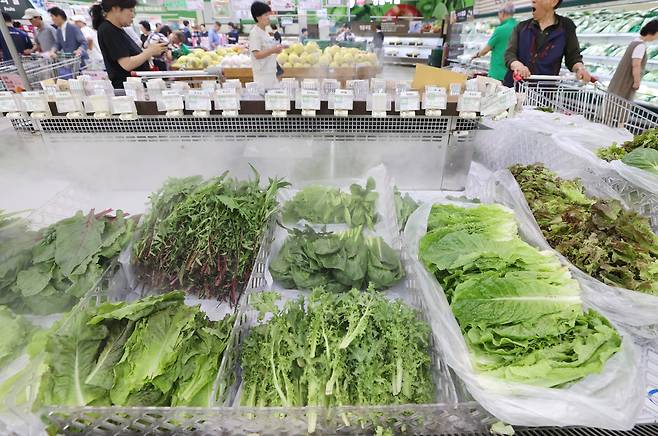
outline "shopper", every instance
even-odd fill
[[[189,47],[184,43],[185,37],[184,33],[181,31],[170,33],[169,38],[169,51],[167,54],[170,61],[175,60],[181,57],[190,53]]]
[[[6,25],[7,25],[8,29],[18,53],[28,55],[34,47],[27,33],[12,26],[12,21],[10,15],[4,11],[2,15]],[[2,60],[7,61],[12,60],[12,58],[7,45],[4,40],[1,34],[0,36],[0,43],[2,50]]]
[[[143,21],[139,23],[143,28],[143,30],[147,30],[148,33],[145,41],[143,44],[143,48],[145,49],[154,44],[169,44],[168,36],[171,32],[168,26],[161,26],[161,32],[169,32],[166,34],[158,32],[154,32],[150,30],[150,23]],[[154,56],[152,60],[153,64],[157,69],[159,71],[165,71],[168,69],[165,55],[164,53],[159,56]]]
[[[482,57],[491,51],[491,57],[488,76],[498,80],[503,81],[507,72],[507,67],[505,63],[505,53],[509,44],[510,38],[518,22],[513,17],[515,10],[514,3],[508,2],[501,7],[498,13],[498,17],[500,24],[496,28],[485,46],[475,54],[474,58]]]
[[[25,9],[25,12],[23,18],[31,23],[35,37],[35,44],[33,52],[50,52],[56,43],[56,31],[54,27],[44,22],[42,13],[37,10],[32,8]]]
[[[208,35],[208,39],[209,49],[213,50],[222,45],[221,42],[222,39],[220,30],[222,25],[218,22],[215,22],[213,26],[209,28]]]
[[[238,28],[234,23],[230,22],[229,21],[228,25],[230,29],[227,36],[227,40],[228,44],[237,44],[239,40],[239,32]]]
[[[526,79],[533,75],[559,75],[563,57],[568,69],[576,74],[578,79],[587,82],[591,81],[591,77],[583,63],[575,25],[571,19],[556,14],[555,9],[561,4],[562,0],[532,0],[533,9],[532,18],[518,24],[512,33],[509,46],[505,54],[505,62],[509,70],[506,74],[504,84],[511,87],[514,83],[514,75]]]
[[[308,39],[308,29],[306,28],[302,28],[301,31],[299,38],[299,42],[302,44],[306,44],[306,43]]]
[[[265,91],[276,87],[278,83],[277,76],[277,66],[276,55],[282,52],[283,46],[276,43],[265,30],[270,23],[270,18],[273,14],[269,5],[260,1],[256,1],[251,6],[251,12],[253,19],[257,22],[250,32],[249,43],[249,48],[251,52],[252,68],[254,81]]]
[[[148,37],[152,32],[151,27],[149,22],[145,20],[139,22],[140,28],[140,36],[141,46],[144,47],[144,44],[148,38]]]
[[[276,43],[280,44],[282,43],[282,37],[278,29],[278,26],[275,24],[271,24],[271,26],[270,26],[273,32],[273,37]]]
[[[383,52],[384,34],[382,30],[381,24],[376,24],[376,31],[373,37],[373,48],[376,55],[381,63],[383,56]]]
[[[658,39],[658,20],[652,20],[641,28],[639,37],[631,42],[621,60],[608,87],[608,92],[619,96],[628,100],[633,100],[635,93],[639,88],[641,84],[641,80],[645,70],[648,58],[647,53],[647,44]]]
[[[192,33],[189,27],[189,23],[190,24],[188,20],[183,20],[182,23],[183,25],[181,29],[180,29],[184,36],[183,44],[191,44]]]
[[[351,32],[351,28],[349,24],[344,24],[341,30],[341,31],[336,38],[336,41],[343,42],[350,42],[355,40],[355,35]]]
[[[88,47],[87,41],[82,32],[77,26],[68,22],[66,13],[60,7],[53,7],[48,10],[54,25],[57,27],[56,36],[56,41],[55,46],[50,51],[54,55],[58,52],[80,56],[81,60],[81,66],[85,66],[88,59],[88,55],[87,51]]]
[[[102,54],[98,45],[97,32],[87,25],[85,17],[76,14],[72,19],[73,23],[80,29],[87,43],[87,52],[89,59],[88,69],[95,70],[104,70]]]
[[[166,44],[160,43],[155,43],[143,50],[128,35],[123,28],[131,25],[134,15],[134,9],[137,4],[137,0],[101,0],[101,2],[92,6],[90,12],[92,19],[93,28],[97,30],[99,44],[109,78],[115,88],[123,88],[125,79],[129,76],[132,71],[149,71],[149,60],[154,56],[160,56],[166,49]]]

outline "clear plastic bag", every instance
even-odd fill
[[[372,230],[364,228],[364,236],[380,236],[392,248],[397,251],[401,251],[401,240],[398,228],[393,192],[393,183],[383,164],[369,170],[363,178],[328,181],[319,181],[311,184],[331,186],[336,186],[347,192],[350,185],[356,183],[364,187],[367,180],[371,176],[375,181],[375,191],[379,194],[376,203],[377,220]],[[301,229],[308,225],[317,231],[340,232],[350,229],[347,224],[328,224],[316,223],[310,224],[302,219],[296,223],[282,223],[286,228],[275,224],[274,234],[266,260],[264,276],[267,288],[276,290],[285,288],[276,282],[270,273],[269,266],[272,260],[277,257],[288,236],[287,228],[296,228]],[[300,191],[288,189],[280,192],[278,197],[281,208]],[[399,290],[402,285],[403,279],[391,288]]]
[[[622,345],[620,351],[607,362],[601,374],[593,374],[565,388],[545,388],[515,383],[510,383],[478,374],[473,367],[470,354],[457,322],[441,287],[433,276],[427,272],[418,259],[418,244],[425,232],[431,205],[426,203],[412,214],[405,230],[405,244],[413,263],[413,272],[418,290],[427,305],[431,320],[433,332],[441,332],[434,338],[439,342],[445,361],[459,376],[473,397],[486,409],[499,419],[512,425],[535,426],[559,426],[578,425],[620,430],[626,430],[632,428],[643,404],[644,364],[638,349],[622,330]]]
[[[496,201],[509,207],[515,211],[522,238],[539,249],[553,251],[561,258],[562,262],[569,265],[575,277],[581,285],[583,299],[586,304],[600,311],[616,324],[623,325],[635,335],[641,338],[652,340],[658,339],[658,297],[643,293],[607,285],[585,273],[570,263],[564,256],[552,249],[544,237],[531,211],[517,182],[508,170],[502,170],[495,173],[492,181],[495,185]],[[618,198],[612,190],[606,184],[596,185],[584,183],[589,194],[602,198]]]

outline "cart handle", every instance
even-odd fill
[[[569,73],[564,75],[532,75],[526,80],[541,81],[576,81],[576,75],[573,73]],[[513,77],[515,82],[523,81],[524,79],[517,73],[515,71]],[[597,83],[599,79],[594,76],[591,76],[590,83]]]
[[[131,77],[155,78],[164,78],[187,77],[200,77],[217,76],[217,74],[213,74],[209,72],[202,70],[193,70],[191,71],[131,71]]]

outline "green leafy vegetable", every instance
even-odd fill
[[[235,316],[228,316],[219,322],[212,322],[196,307],[185,306],[183,292],[172,292],[164,295],[148,297],[131,303],[105,303],[97,307],[77,308],[45,337],[45,369],[39,386],[38,405],[78,406],[95,405],[144,406],[208,406],[214,404],[214,384],[223,355],[227,347]]]
[[[582,270],[607,284],[636,291],[658,295],[658,237],[652,232],[647,219],[632,211],[625,210],[617,200],[604,200],[587,197],[580,180],[563,180],[541,165],[522,166],[518,165],[510,168],[520,187],[537,222],[549,244]]]
[[[554,255],[536,250],[519,238],[513,212],[496,205],[483,205],[471,208],[462,208],[451,205],[434,205],[428,220],[428,233],[420,240],[420,258],[429,271],[434,274],[444,289],[471,353],[474,367],[484,374],[510,381],[548,387],[559,387],[601,370],[608,359],[619,349],[621,341],[617,333],[603,317],[593,311],[583,312],[578,285]]]
[[[658,149],[642,148],[638,148],[623,156],[622,162],[626,164],[649,172],[658,175]]]
[[[246,338],[242,351],[242,366],[243,386],[241,400],[242,406],[309,406],[324,407],[348,405],[373,405],[425,403],[433,399],[433,386],[430,374],[429,339],[429,326],[417,318],[416,312],[398,301],[390,302],[383,296],[370,290],[366,292],[352,291],[336,295],[316,288],[306,302],[302,298],[286,302],[284,310],[275,312],[273,318],[266,324],[254,327]],[[311,433],[315,430],[316,414],[311,411],[308,415],[308,429]],[[350,424],[347,416],[343,416],[346,425]]]
[[[247,182],[228,178],[226,173],[203,183],[200,178],[175,179],[169,180],[160,191],[151,196],[151,209],[145,219],[141,239],[135,246],[136,261],[144,270],[143,276],[153,285],[166,288],[173,285],[196,290],[201,296],[228,299],[234,304],[248,280],[254,259],[259,249],[264,229],[270,217],[277,210],[276,196],[278,190],[287,186],[286,181],[270,179],[267,187],[263,190],[259,185],[260,179],[254,169],[255,178]]]
[[[293,199],[286,203],[283,210],[283,222],[288,223],[294,223],[303,219],[311,223],[327,224],[340,223],[345,223],[352,227],[365,226],[372,229],[377,221],[376,202],[379,196],[375,190],[375,182],[373,178],[368,178],[365,188],[357,184],[351,184],[349,193],[341,192],[339,188],[316,185],[308,186],[296,194]]]
[[[411,215],[418,207],[418,203],[407,193],[403,196],[397,188],[394,189],[394,199],[396,210],[397,219],[400,229],[404,229],[405,226],[408,219]]]
[[[93,211],[86,215],[80,212],[71,217],[58,222],[38,232],[30,232],[24,229],[16,232],[9,238],[0,238],[0,276],[0,302],[8,305],[16,312],[37,314],[41,315],[64,311],[72,307],[100,278],[104,270],[130,240],[134,224],[133,219],[127,219],[121,211],[117,211],[115,216],[109,216],[109,210],[96,215]]]
[[[404,276],[404,271],[398,254],[379,237],[365,237],[360,226],[341,233],[316,233],[312,228],[308,227],[303,230],[293,229],[278,255],[271,261],[270,268],[273,278],[287,288],[310,289],[321,286],[332,292],[343,292],[353,288],[365,290],[369,283],[379,290],[390,287]]]
[[[634,137],[633,140],[626,142],[620,146],[616,144],[611,145],[610,147],[600,148],[597,152],[598,157],[607,161],[618,160],[623,159],[626,154],[631,152],[636,149],[642,148],[647,149],[652,149],[658,151],[658,129],[650,129],[645,131],[641,134]]]
[[[3,333],[0,339],[0,368],[15,358],[28,342],[35,329],[31,324],[20,316],[14,314],[11,310],[4,306],[0,306],[0,323]]]

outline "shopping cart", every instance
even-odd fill
[[[545,108],[559,113],[581,115],[590,121],[603,124],[612,127],[626,128],[631,134],[636,135],[646,130],[658,127],[658,114],[635,103],[617,96],[608,92],[602,84],[594,79],[591,84],[585,84],[575,79],[573,73],[561,76],[531,76],[529,80],[517,82],[517,90],[525,96],[525,106]]]
[[[42,81],[50,79],[68,79],[77,77],[80,73],[81,69],[81,58],[72,54],[61,54],[56,57],[52,57],[40,55],[23,56],[21,61],[25,70],[30,87],[35,88],[39,88]],[[0,90],[6,90],[13,91],[26,88],[23,80],[18,73],[16,66],[13,61],[0,62]]]

